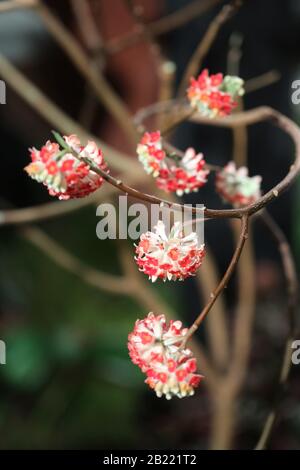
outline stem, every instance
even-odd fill
[[[265,449],[270,438],[276,421],[280,401],[282,397],[282,393],[286,387],[292,365],[291,357],[292,351],[291,345],[296,334],[295,313],[298,302],[298,280],[296,266],[290,246],[284,234],[280,228],[270,215],[266,211],[258,215],[259,219],[270,232],[278,247],[281,256],[288,294],[287,315],[289,323],[289,332],[286,341],[278,383],[271,410],[268,415],[257,443],[255,447],[256,451]]]
[[[227,286],[227,284],[234,270],[242,252],[244,245],[248,235],[248,215],[243,215],[241,222],[241,231],[238,243],[230,263],[222,279],[219,284],[211,295],[211,299],[206,305],[193,324],[190,328],[185,338],[185,344],[189,339],[195,332],[206,317],[210,311],[216,301],[218,297],[221,293]]]
[[[185,70],[181,81],[179,86],[178,93],[178,97],[184,96],[186,87],[187,87],[190,77],[196,75],[205,57],[209,51],[213,43],[217,36],[220,29],[225,22],[231,18],[231,17],[237,10],[241,5],[241,3],[234,0],[229,4],[223,6],[221,10],[212,21],[209,26],[206,32],[198,45],[189,62]]]

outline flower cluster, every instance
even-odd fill
[[[235,100],[238,96],[242,96],[244,92],[243,86],[244,82],[240,77],[226,75],[228,76],[223,77],[223,74],[219,73],[211,76],[206,68],[201,73],[196,80],[193,76],[190,81],[190,85],[187,91],[188,98],[192,107],[196,109],[203,115],[212,118],[217,116],[221,117],[227,115],[229,115],[237,104]]]
[[[149,133],[145,133],[137,147],[137,151],[140,161],[148,174],[152,174],[156,179],[157,186],[167,192],[176,192],[179,196],[192,191],[196,192],[206,183],[209,170],[205,169],[205,161],[201,153],[197,154],[193,148],[188,148],[182,157],[171,153],[167,153],[163,148],[161,135],[159,131]]]
[[[103,184],[103,178],[92,170],[88,164],[80,160],[80,157],[84,157],[90,160],[98,167],[105,170],[106,168],[101,151],[94,142],[90,141],[84,147],[76,135],[71,135],[63,138],[65,145],[61,148],[59,144],[48,141],[40,150],[33,148],[30,150],[32,163],[25,167],[26,172],[34,179],[44,184],[48,189],[50,195],[56,196],[60,199],[80,198],[88,195],[98,189]]]
[[[128,336],[128,344],[129,354],[134,364],[138,365],[147,377],[145,381],[156,393],[159,398],[165,395],[167,399],[171,399],[174,395],[180,398],[193,395],[195,389],[202,379],[202,375],[196,374],[197,365],[196,360],[190,350],[182,347],[188,329],[182,327],[182,322],[171,320],[168,325],[164,315],[154,315],[151,311],[145,319],[136,321],[134,329]]]
[[[248,177],[248,169],[245,167],[240,167],[238,170],[234,162],[229,162],[223,169],[216,174],[216,189],[224,201],[229,203],[238,208],[244,206],[254,203],[261,195],[261,176]]]
[[[183,280],[190,276],[194,275],[202,263],[205,252],[204,245],[198,246],[198,238],[196,233],[192,232],[185,236],[182,223],[176,222],[167,236],[163,221],[158,221],[154,232],[149,231],[141,235],[139,243],[136,247],[136,255],[135,259],[140,270],[146,274],[154,282],[159,278],[166,280]]]

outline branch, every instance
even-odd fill
[[[83,198],[66,201],[56,201],[25,208],[15,209],[0,210],[0,226],[5,225],[18,225],[41,221],[62,216],[93,204],[94,203],[99,203],[107,197],[108,197],[117,190],[111,185],[107,185],[87,197]],[[142,184],[147,182],[148,178],[145,173],[137,173],[129,172],[125,174],[124,175],[129,182]]]
[[[0,13],[16,10],[14,9],[30,9],[37,6],[37,1],[35,0],[5,0],[0,3]]]
[[[70,0],[71,5],[82,40],[85,46],[93,57],[98,56],[104,60],[103,47],[103,41],[100,35],[96,24],[94,15],[92,13],[88,0]]]
[[[116,93],[100,71],[95,69],[91,66],[89,58],[80,44],[76,39],[42,2],[38,1],[37,11],[44,23],[48,31],[59,45],[63,49],[74,65],[91,86],[101,103],[105,106],[107,110],[115,119],[128,137],[134,142],[136,142],[137,136],[134,126],[132,124],[131,115],[123,102]]]
[[[234,0],[230,4],[223,6],[221,10],[215,17],[210,24],[208,28],[193,54],[189,61],[184,73],[178,89],[178,97],[181,97],[185,95],[186,88],[188,85],[190,77],[195,76],[197,73],[205,57],[209,51],[213,43],[217,36],[219,31],[225,22],[231,18],[241,5],[241,3]]]
[[[0,53],[0,75],[11,88],[30,106],[50,124],[64,134],[71,134],[76,133],[80,138],[88,140],[94,140],[108,157],[110,164],[118,170],[125,170],[138,171],[139,165],[128,156],[118,151],[89,133],[55,104],[36,86],[27,78],[11,63]]]
[[[249,111],[239,112],[225,118],[215,118],[213,119],[205,118],[199,114],[194,114],[190,116],[189,120],[201,124],[223,127],[232,129],[239,126],[252,125],[264,121],[269,121],[281,129],[291,137],[295,145],[295,159],[286,176],[276,185],[254,203],[239,209],[215,210],[206,208],[203,215],[210,218],[240,218],[244,215],[253,215],[274,200],[282,193],[287,190],[296,179],[300,172],[300,129],[292,120],[270,107],[259,107]],[[181,101],[172,101],[164,103],[157,103],[141,110],[137,113],[134,119],[137,126],[141,126],[144,121],[151,116],[164,111],[169,113],[179,111],[182,113],[182,108],[186,109],[188,106],[183,106]]]
[[[218,297],[221,293],[226,287],[228,283],[240,257],[246,240],[248,236],[248,215],[243,215],[241,222],[241,230],[239,240],[232,258],[230,263],[221,281],[214,291],[211,294],[211,298],[197,318],[191,327],[186,337],[186,341],[192,336],[206,317],[210,311],[216,301]]]
[[[208,317],[206,326],[207,328],[208,339],[212,353],[214,363],[219,370],[223,371],[228,363],[229,357],[229,342],[228,327],[225,314],[226,308],[222,296],[221,296],[213,308],[213,314]],[[218,283],[218,274],[216,265],[212,254],[206,246],[205,262],[197,273],[197,284],[202,292],[202,296],[205,302],[208,302],[210,298],[210,294]]]
[[[253,259],[253,246],[247,245],[248,250],[243,254],[238,267],[239,271],[239,298],[236,317],[234,325],[233,341],[231,366],[228,376],[228,386],[232,391],[233,397],[238,393],[246,372],[250,352],[252,327],[255,310],[255,275]],[[236,227],[233,228],[238,238],[238,231]]]
[[[250,93],[258,90],[267,86],[269,86],[275,83],[281,79],[281,75],[279,71],[275,70],[270,70],[270,71],[263,74],[259,76],[249,79],[245,82],[245,94]]]
[[[130,290],[130,286],[125,278],[120,276],[115,276],[107,273],[103,273],[96,269],[87,265],[81,261],[75,256],[70,253],[58,243],[41,230],[36,227],[28,226],[20,230],[21,236],[38,248],[50,258],[59,266],[81,278],[85,282],[93,286],[115,294],[128,295]]]
[[[298,293],[299,285],[295,263],[290,246],[283,232],[267,211],[258,215],[259,219],[269,231],[278,246],[281,257],[286,283],[288,297],[287,310],[287,315],[289,326],[289,331],[285,347],[279,379],[278,385],[272,405],[272,409],[268,415],[259,439],[255,447],[256,451],[265,449],[269,440],[275,424],[279,406],[283,391],[285,390],[292,365],[291,357],[292,353],[292,345],[296,332],[295,315],[298,302]]]

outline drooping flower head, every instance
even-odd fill
[[[197,154],[193,148],[188,148],[182,157],[173,153],[167,151],[163,149],[162,139],[159,131],[151,133],[145,133],[137,147],[137,151],[140,161],[143,165],[146,172],[153,175],[156,179],[157,186],[167,192],[176,192],[179,196],[192,191],[197,192],[207,181],[207,176],[210,172],[205,166],[205,161],[201,153]]]
[[[181,345],[184,338],[188,330],[187,328],[182,328],[182,321],[175,321],[171,320],[168,325],[164,315],[155,315],[151,311],[146,318],[136,321],[133,332],[129,334],[129,340],[128,344],[129,354],[133,363],[139,366],[143,372],[146,372],[151,364],[155,362],[161,362],[166,359],[166,352],[172,353],[176,353]]]
[[[155,392],[158,397],[162,397],[164,394],[167,399],[170,399],[174,396],[181,398],[194,395],[195,389],[199,384],[203,377],[202,375],[196,374],[197,366],[196,360],[191,353],[186,355],[183,353],[170,356],[168,360],[158,364],[153,367],[148,369],[147,373],[147,378],[145,381]]]
[[[185,236],[182,223],[176,222],[167,236],[165,226],[162,221],[159,220],[153,232],[149,231],[141,235],[140,241],[136,248],[136,255],[135,259],[139,267],[140,271],[144,272],[154,282],[159,278],[166,280],[183,280],[190,276],[193,276],[202,263],[203,258],[205,254],[204,244],[199,246],[198,239],[196,232],[192,232]]]
[[[158,397],[165,395],[168,400],[175,396],[181,398],[186,396],[190,396],[194,394],[194,390],[200,382],[202,375],[196,374],[197,366],[196,360],[191,351],[183,346],[183,342],[188,332],[188,328],[183,328],[181,322],[171,320],[168,324],[164,315],[155,315],[151,311],[145,319],[136,321],[134,329],[128,336],[128,344],[129,354],[134,364],[138,365],[147,377],[145,381],[156,393]]]
[[[84,197],[98,189],[103,184],[103,178],[92,170],[86,162],[80,161],[81,156],[89,159],[98,167],[104,170],[107,168],[101,151],[93,141],[89,141],[87,145],[83,146],[76,135],[70,135],[63,138],[70,151],[56,143],[49,141],[39,150],[32,148],[30,151],[32,161],[25,169],[29,176],[39,182],[43,183],[48,189],[50,195],[56,196],[60,199],[80,198]],[[79,158],[74,155],[73,151],[79,155]]]
[[[261,183],[262,179],[261,176],[248,177],[248,169],[245,167],[240,167],[238,170],[234,162],[229,162],[222,170],[216,173],[216,178],[215,182],[217,191],[221,196],[224,201],[229,203],[238,208],[243,206],[250,205],[260,198],[261,194]]]
[[[193,76],[190,81],[190,85],[187,91],[187,96],[192,107],[196,109],[204,116],[212,118],[225,116],[230,114],[236,105],[236,97],[244,95],[244,82],[240,77],[226,75],[228,76],[223,77],[223,74],[219,73],[214,75],[209,75],[208,69],[204,69],[196,80]]]

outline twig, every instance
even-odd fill
[[[98,30],[94,15],[92,14],[91,7],[88,0],[70,0],[77,27],[78,27],[84,46],[88,50],[90,58],[90,66],[101,73],[102,73],[106,64],[106,56],[103,49],[103,40]],[[88,82],[86,84],[82,99],[82,103],[79,115],[79,122],[87,129],[91,128],[92,124],[98,105],[98,101],[95,97],[95,93]]]
[[[280,72],[276,70],[270,70],[270,71],[263,74],[259,76],[249,79],[245,82],[245,93],[250,93],[258,90],[267,86],[269,86],[275,83],[280,80],[281,76]]]
[[[241,6],[241,2],[237,2],[234,0],[229,4],[224,6],[221,10],[212,21],[189,61],[184,73],[178,89],[178,97],[181,97],[185,95],[186,88],[191,77],[196,75],[205,57],[209,51],[214,41],[217,36],[219,31],[222,26],[238,9]]]
[[[49,32],[64,51],[78,70],[89,83],[102,104],[106,107],[107,111],[113,116],[128,137],[134,142],[136,142],[137,136],[134,126],[133,127],[130,113],[123,102],[115,92],[109,83],[104,77],[102,73],[98,70],[97,71],[91,66],[90,61],[80,44],[76,39],[64,26],[60,21],[44,4],[39,1],[37,11]]]
[[[5,0],[7,1],[2,1],[0,4],[0,13],[16,10],[14,9],[30,9],[36,6],[37,4],[37,0]]]
[[[268,121],[280,128],[291,137],[295,145],[295,159],[286,176],[276,185],[251,205],[237,209],[218,210],[204,209],[204,215],[208,217],[239,218],[246,214],[251,215],[256,213],[268,204],[276,199],[282,192],[286,191],[295,180],[300,172],[300,129],[293,121],[279,112],[269,107],[259,107],[248,111],[234,114],[225,118],[217,118],[213,119],[205,118],[198,114],[194,114],[188,119],[193,122],[220,127],[231,128],[241,126],[252,125],[264,121]],[[182,109],[175,100],[170,102],[155,104],[141,110],[135,115],[135,121],[137,125],[141,125],[145,119],[165,109],[171,112],[176,106]]]
[[[158,96],[158,100],[159,102],[163,101],[167,101],[172,99],[174,93],[174,89],[176,74],[176,64],[170,61],[163,61],[160,66],[159,71],[160,86]],[[159,129],[170,125],[169,120],[166,120],[164,114],[160,115],[158,114],[156,119],[157,123],[156,127]]]
[[[252,328],[255,310],[255,273],[253,259],[253,249],[252,244],[247,244],[247,251],[245,250],[238,266],[239,282],[239,294],[238,305],[236,311],[236,316],[233,328],[233,334],[232,357],[231,364],[228,376],[228,386],[231,391],[233,401],[239,392],[245,376],[250,352]],[[232,227],[236,233],[236,238],[239,236],[237,227]]]
[[[239,240],[232,258],[230,263],[222,279],[219,284],[216,288],[211,294],[211,298],[209,302],[208,302],[190,328],[188,333],[186,336],[186,342],[192,336],[206,317],[216,301],[221,292],[225,289],[232,274],[239,259],[243,249],[246,240],[248,235],[248,215],[243,215],[241,222],[241,230]]]
[[[42,251],[48,256],[57,264],[66,270],[76,275],[89,284],[112,293],[122,295],[128,295],[130,288],[127,281],[124,277],[104,273],[92,267],[85,264],[69,252],[58,243],[51,238],[44,232],[36,227],[28,226],[21,229],[20,230],[21,235]]]
[[[257,216],[269,231],[277,244],[281,257],[286,283],[288,297],[287,310],[287,315],[289,327],[289,331],[285,347],[279,379],[278,387],[272,405],[272,409],[268,415],[264,425],[259,439],[255,447],[256,451],[265,449],[269,440],[275,424],[282,393],[286,387],[289,375],[292,365],[291,357],[292,353],[292,343],[296,333],[295,314],[296,308],[298,304],[298,291],[299,285],[295,263],[290,246],[283,232],[268,212],[264,211]]]
[[[238,126],[232,129],[233,143],[233,159],[237,166],[238,167],[242,166],[247,164],[248,142],[248,131],[246,126]],[[230,37],[229,45],[229,49],[227,57],[227,72],[229,75],[233,75],[240,76],[240,63],[242,56],[242,48],[243,38],[240,33],[233,33]],[[243,97],[240,97],[235,111],[244,111],[244,102]]]
[[[226,308],[222,296],[220,296],[218,301],[213,308],[213,314],[207,317],[206,326],[210,348],[214,365],[219,371],[224,371],[228,363],[229,357],[229,342],[228,327],[225,314]],[[202,297],[206,303],[210,300],[210,294],[218,283],[218,275],[215,260],[209,248],[206,247],[205,262],[197,273],[197,283],[202,293]]]
[[[81,138],[94,140],[101,148],[112,166],[121,171],[130,169],[137,172],[139,166],[131,158],[108,145],[96,137],[91,135],[75,121],[71,118],[60,108],[55,104],[44,94],[10,62],[0,53],[0,74],[7,84],[29,105],[48,122],[62,133],[69,134],[75,133]]]
[[[103,40],[99,32],[95,22],[95,19],[92,13],[88,0],[70,0],[73,12],[76,19],[76,22],[79,29],[82,41],[94,60],[96,56],[104,61],[105,59],[103,51]]]
[[[93,204],[94,203],[99,203],[116,191],[116,188],[110,185],[106,185],[106,186],[95,192],[88,197],[66,201],[56,201],[25,208],[0,210],[0,226],[5,225],[18,225],[41,221],[62,216],[76,211]],[[131,171],[127,173],[124,172],[124,177],[130,182],[140,184],[149,180],[147,176],[144,172],[139,173]]]

